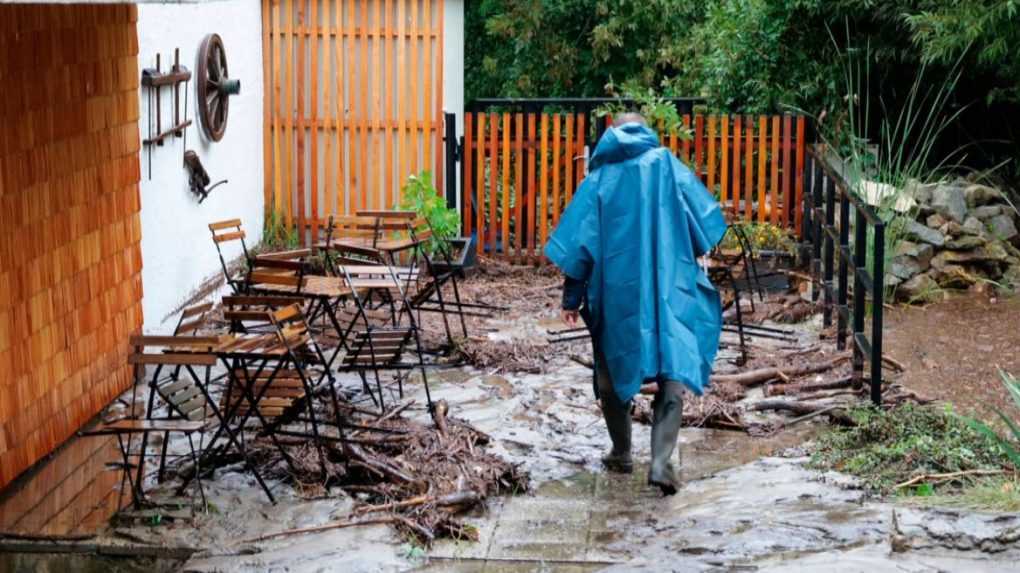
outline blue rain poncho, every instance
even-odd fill
[[[593,153],[588,174],[572,199],[545,249],[545,255],[569,277],[586,282],[586,301],[581,313],[592,334],[597,356],[605,360],[617,394],[624,402],[632,398],[646,379],[679,381],[699,396],[707,386],[721,331],[720,297],[696,260],[721,240],[726,228],[718,203],[693,173],[660,144],[655,133],[644,125],[630,123],[606,130]]]

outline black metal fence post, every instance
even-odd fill
[[[850,213],[850,202],[847,194],[841,194],[839,208],[839,262],[837,282],[838,286],[837,299],[837,350],[844,350],[846,346],[848,310],[847,304],[848,300],[848,268],[850,256],[849,245]]]
[[[853,348],[852,369],[855,385],[859,386],[863,375],[863,349],[860,344],[863,335],[865,323],[867,285],[865,283],[863,274],[866,270],[867,256],[867,225],[862,224],[861,217],[855,217],[856,223],[854,230],[854,261],[853,318],[852,323],[854,344]]]
[[[447,112],[444,115],[445,136],[444,140],[445,146],[445,194],[448,208],[456,208],[457,202],[457,163],[460,158],[458,151],[458,142],[456,126],[456,114]]]
[[[880,406],[882,402],[881,392],[882,380],[882,363],[883,341],[882,337],[884,301],[884,268],[885,246],[885,224],[879,221],[874,227],[874,241],[872,279],[872,316],[871,351],[872,360],[870,365],[871,373],[871,399],[876,406]]]
[[[822,221],[823,217],[822,206],[825,179],[821,161],[812,154],[812,164],[814,168],[814,173],[812,179],[813,211],[812,218],[814,226],[812,233],[814,237],[811,270],[813,276],[820,276],[821,270],[822,240],[823,242]],[[819,288],[812,288],[812,301],[816,302],[819,297]]]
[[[823,325],[826,329],[832,325],[833,293],[834,259],[834,244],[838,239],[835,228],[835,202],[836,194],[840,191],[832,181],[826,187],[825,200],[824,249],[823,272],[824,276],[823,283]]]

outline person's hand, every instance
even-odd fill
[[[562,321],[572,328],[576,327],[578,323],[579,317],[579,310],[569,310],[565,309],[561,311],[561,317]]]

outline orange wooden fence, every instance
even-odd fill
[[[542,262],[544,246],[585,173],[585,147],[589,131],[584,114],[548,113],[469,112],[465,114],[462,199],[464,234],[477,234],[478,252],[519,262]],[[692,169],[734,217],[750,221],[769,222],[800,234],[803,215],[805,120],[803,116],[694,115],[682,117],[690,138],[672,132],[661,137],[661,143]]]
[[[362,209],[392,208],[399,200],[399,188],[408,175],[428,170],[435,174],[434,183],[442,190],[443,0],[263,0],[264,123],[265,194],[267,211],[274,210],[289,227],[317,234],[320,220],[331,214],[352,213]]]

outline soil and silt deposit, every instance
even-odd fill
[[[205,571],[764,571],[1013,571],[1020,552],[1020,517],[962,509],[928,508],[879,496],[851,477],[811,465],[811,440],[830,426],[854,422],[849,412],[866,398],[851,380],[849,355],[837,349],[819,314],[791,276],[788,287],[766,294],[745,309],[745,320],[787,332],[780,338],[751,337],[743,364],[736,334],[725,332],[711,390],[701,397],[687,395],[678,456],[683,486],[677,495],[666,498],[644,484],[649,445],[650,394],[638,395],[633,408],[636,472],[630,476],[606,473],[598,460],[610,443],[592,390],[591,349],[586,339],[557,342],[561,277],[552,270],[487,263],[461,285],[461,297],[507,307],[489,318],[468,317],[469,337],[458,339],[450,351],[430,359],[429,381],[436,414],[428,412],[422,381],[414,374],[404,382],[404,399],[391,395],[383,414],[357,399],[339,406],[357,428],[349,432],[350,445],[321,448],[296,438],[284,444],[293,464],[285,461],[276,447],[253,439],[254,457],[278,500],[272,505],[239,460],[228,460],[203,482],[208,508],[197,513],[168,511],[160,519],[117,519],[69,553],[57,542],[20,539],[22,552],[0,554],[4,570],[35,570],[39,567]],[[887,364],[886,404],[931,402],[932,390],[903,384],[914,365],[903,355]],[[439,315],[423,317],[429,347],[446,341]],[[174,479],[161,487],[150,483],[154,496],[174,490]],[[339,380],[354,395],[362,382],[353,378]]]

